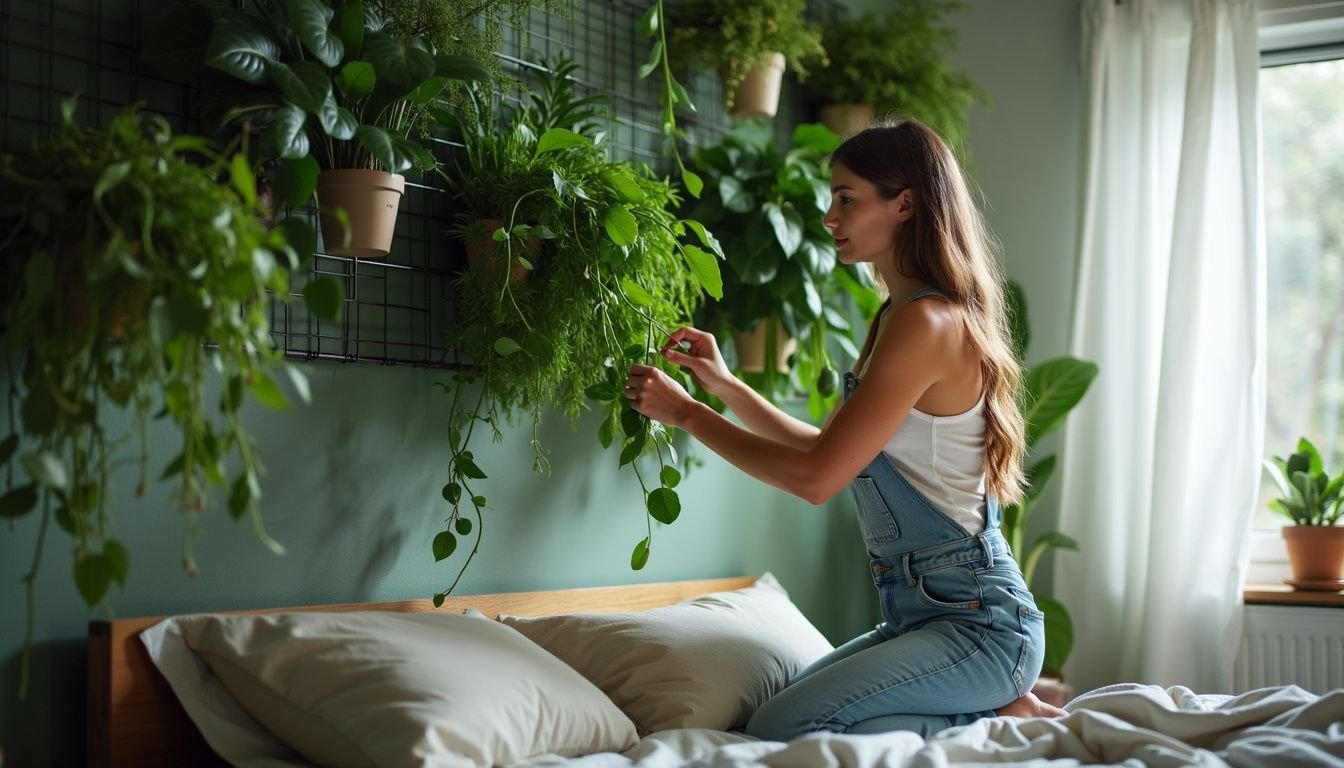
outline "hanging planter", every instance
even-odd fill
[[[774,52],[767,55],[763,64],[748,70],[735,92],[731,102],[732,106],[730,114],[739,118],[762,117],[774,117],[777,112],[786,60],[783,53]],[[728,81],[727,74],[722,73],[726,85]]]
[[[792,337],[775,318],[759,321],[750,332],[733,331],[733,336],[738,358],[738,368],[744,372],[757,373],[764,371],[764,366],[769,328],[773,326],[775,335],[774,354],[776,372],[787,374],[790,370],[789,359],[797,349],[797,340]]]
[[[875,110],[870,104],[862,103],[833,103],[822,106],[819,112],[820,121],[828,128],[842,138],[848,138],[874,124]]]
[[[503,226],[502,218],[479,219],[465,228],[463,239],[469,268],[475,268],[483,259],[488,270],[495,272],[500,269],[499,263],[507,254],[493,235]],[[531,270],[538,266],[541,249],[541,237],[529,234],[514,243],[511,257],[509,281],[512,285],[526,281]]]
[[[317,194],[325,252],[332,255],[370,259],[385,258],[391,248],[400,200],[405,190],[405,180],[403,176],[382,171],[355,169],[335,169],[322,172],[318,177]],[[336,213],[337,209],[345,212],[344,220]]]

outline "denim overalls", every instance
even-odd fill
[[[999,528],[1002,513],[996,499],[988,499],[985,531],[975,536],[933,506],[902,476],[883,450],[851,483],[884,624],[834,650],[795,676],[786,688],[757,710],[745,730],[757,738],[784,741],[815,730],[862,734],[906,729],[927,736],[948,727],[973,722],[1027,693],[1036,681],[1044,659],[1044,616],[1037,608]],[[845,398],[859,385],[857,376],[845,374]]]

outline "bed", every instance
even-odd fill
[[[1289,685],[1232,696],[1196,693],[1180,686],[1118,685],[1084,693],[1068,705],[1069,716],[1059,719],[990,718],[925,739],[908,732],[862,736],[815,734],[786,743],[756,741],[740,732],[746,717],[794,672],[831,647],[788,601],[786,592],[768,574],[758,580],[747,577],[599,588],[450,597],[437,609],[428,600],[319,606],[90,622],[87,762],[94,766],[194,765],[525,765],[531,768],[760,768],[764,766],[831,766],[861,768],[994,763],[1035,766],[1095,764],[1246,766],[1344,765],[1344,689],[1320,696]],[[389,679],[442,692],[432,714],[400,706],[405,688],[386,694]],[[220,733],[227,718],[269,744],[253,754]],[[430,718],[407,731],[403,719]]]

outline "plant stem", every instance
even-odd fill
[[[30,656],[35,620],[35,580],[39,569],[50,512],[50,492],[43,492],[44,504],[33,561],[30,569],[23,579],[25,583],[27,617],[24,642],[21,656],[19,692],[18,693],[20,700],[25,700],[29,680]]]

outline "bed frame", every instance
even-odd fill
[[[87,764],[96,768],[155,765],[213,766],[226,764],[211,751],[178,702],[166,680],[154,666],[139,638],[140,632],[166,617],[159,616],[93,621],[89,622],[87,725]],[[373,610],[413,613],[441,610],[459,612],[471,606],[492,617],[501,613],[534,616],[579,612],[619,612],[649,609],[713,592],[742,588],[754,582],[752,577],[731,578],[607,587],[449,597],[437,610],[429,600],[307,606],[232,612],[228,613],[267,613],[279,611],[340,611]]]

